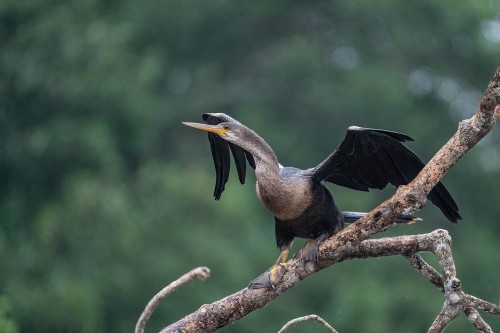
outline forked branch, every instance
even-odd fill
[[[323,257],[322,259],[332,264],[352,259],[360,258],[402,255],[408,260],[411,266],[430,282],[438,287],[445,295],[445,300],[442,310],[439,314],[428,332],[442,332],[446,325],[463,311],[471,323],[482,332],[492,332],[488,325],[479,314],[479,310],[500,316],[500,306],[491,303],[465,293],[461,289],[460,281],[456,277],[455,268],[450,246],[451,239],[447,231],[439,229],[430,233],[426,234],[366,240],[357,245],[342,246],[332,257]],[[217,329],[217,323],[213,323],[212,320],[223,320],[223,318],[235,318],[243,305],[251,305],[257,291],[245,288],[237,293],[211,304],[203,305],[199,310],[185,318],[165,328],[162,332],[207,332]],[[433,252],[438,258],[441,274],[420,257],[419,252]],[[186,276],[194,278],[194,270],[177,280],[189,281]],[[307,316],[296,319],[300,321],[314,319]],[[156,295],[151,302],[156,303],[161,299]],[[174,290],[167,293],[162,293],[162,298]],[[297,321],[291,321],[289,327]],[[148,306],[150,311],[155,309]],[[181,286],[180,282],[174,285]],[[151,311],[145,319],[149,318]]]

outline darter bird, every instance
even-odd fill
[[[391,131],[350,126],[342,143],[327,158],[315,167],[304,170],[293,167],[283,167],[271,147],[255,132],[224,113],[207,113],[202,116],[205,123],[184,122],[183,124],[200,130],[207,131],[216,172],[216,180],[214,195],[216,201],[220,198],[228,179],[230,168],[230,150],[233,156],[240,182],[244,185],[247,162],[255,171],[257,196],[263,204],[275,217],[275,231],[276,243],[280,252],[278,259],[272,267],[249,284],[249,288],[275,288],[286,271],[286,263],[291,245],[295,237],[303,238],[308,240],[297,256],[303,261],[317,261],[319,256],[319,247],[322,242],[342,229],[345,222],[354,222],[366,213],[344,212],[339,210],[324,182],[329,182],[356,190],[382,189],[389,183],[395,186],[407,184],[414,179],[424,166],[423,162],[400,142],[413,141],[409,136]],[[428,195],[428,199],[439,208],[448,220],[455,223],[461,219],[457,205],[443,184],[439,182]],[[402,216],[399,221],[410,221],[415,218],[409,216]]]

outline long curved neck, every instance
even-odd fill
[[[256,164],[256,174],[259,171],[264,171],[271,174],[279,175],[279,164],[278,159],[276,155],[273,150],[265,140],[256,133],[249,128],[245,140],[237,144],[242,148],[248,151],[254,157]]]
[[[311,198],[310,191],[311,193],[310,184],[306,178],[285,176],[280,170],[280,165],[276,156],[272,149],[261,137],[251,130],[248,129],[241,141],[238,145],[253,155],[256,163],[255,173],[256,177],[256,192],[259,199],[267,209],[273,213],[275,217],[281,220],[291,220],[299,216],[310,206]]]

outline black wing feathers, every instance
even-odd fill
[[[213,160],[216,172],[216,182],[214,192],[214,196],[217,201],[220,198],[221,194],[224,190],[224,188],[229,176],[230,164],[229,148],[225,141],[215,134],[209,133],[209,138]]]
[[[241,184],[245,184],[246,166],[246,160],[253,169],[255,169],[255,162],[253,156],[243,149],[223,139],[216,134],[212,133],[208,133],[209,140],[213,159],[216,173],[216,182],[213,195],[216,200],[219,200],[227,182],[229,177],[230,167],[230,155],[229,150],[232,153],[237,171],[239,180]],[[218,114],[203,114],[203,119],[207,124],[216,125],[222,122],[226,122],[235,121],[235,120],[226,115]]]
[[[246,160],[245,151],[239,147],[235,145],[228,143],[230,149],[234,158],[234,162],[235,162],[239,180],[241,184],[245,184],[246,168]]]
[[[395,186],[405,185],[413,180],[425,165],[414,153],[400,143],[413,140],[409,137],[400,133],[385,130],[350,127],[343,141],[335,151],[324,161],[313,170],[313,178],[317,181],[326,181],[358,190],[367,191],[371,188],[382,189],[389,183]],[[429,194],[428,199],[438,207],[450,221],[455,222],[461,218],[458,212],[458,208],[454,200],[440,181]]]
[[[252,169],[255,169],[256,167],[255,161],[253,155],[252,155],[248,152],[242,149],[244,152],[248,162]]]

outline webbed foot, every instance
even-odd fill
[[[250,283],[248,287],[249,289],[253,289],[270,288],[275,289],[277,285],[281,280],[283,276],[288,269],[286,267],[286,263],[281,263],[273,265],[273,266]]]
[[[303,248],[297,253],[299,254],[294,255],[294,258],[297,257],[304,263],[304,262],[309,261],[317,262],[319,259],[319,247],[323,241],[327,239],[328,238],[328,234],[324,234],[315,239],[307,241]]]
[[[307,242],[306,243],[303,248],[299,250],[299,251],[296,255],[303,263],[307,261],[311,261],[315,262],[318,261],[319,257],[319,244],[313,240]]]

